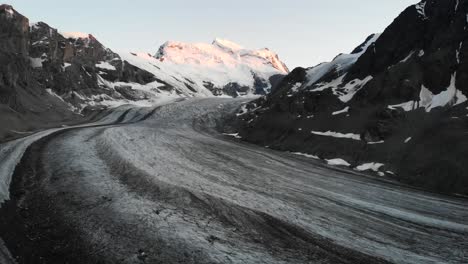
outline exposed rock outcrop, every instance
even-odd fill
[[[468,194],[468,165],[464,158],[468,153],[468,141],[466,135],[468,128],[467,106],[468,86],[468,21],[466,17],[468,10],[468,0],[427,0],[409,7],[380,35],[371,36],[350,54],[341,54],[332,61],[307,69],[296,69],[283,79],[270,95],[253,103],[253,110],[240,116],[240,134],[245,140],[279,149],[313,154],[325,159],[343,158],[355,168],[362,164],[381,163],[379,174],[393,177],[407,183],[437,191]]]

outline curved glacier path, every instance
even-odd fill
[[[14,172],[10,200],[3,205],[0,213],[0,235],[17,263],[388,263],[468,263],[468,201],[422,192],[387,181],[327,166],[317,161],[242,143],[218,133],[216,129],[225,116],[234,111],[244,101],[239,99],[210,99],[185,100],[153,108],[129,108],[114,115],[110,122],[53,131],[28,146]]]

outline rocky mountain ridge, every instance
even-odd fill
[[[287,69],[274,53],[263,51],[268,57],[258,56],[247,61],[236,61],[239,65],[229,65],[220,70],[217,66],[204,73],[200,68],[192,65],[181,65],[162,61],[154,56],[144,53],[116,53],[102,44],[92,34],[78,33],[63,33],[43,22],[30,24],[28,18],[20,14],[11,5],[0,5],[0,12],[0,78],[0,109],[1,113],[0,122],[12,124],[0,130],[0,138],[14,138],[31,131],[45,123],[51,126],[67,121],[74,122],[90,111],[130,103],[148,106],[159,100],[170,97],[219,96],[239,96],[267,93],[274,81],[286,74]],[[223,53],[221,48],[217,46],[218,55]],[[281,65],[282,69],[276,69],[274,65]],[[257,70],[254,65],[262,66]]]
[[[273,148],[303,153],[329,161],[339,159],[339,164],[349,166],[357,170],[369,170],[417,186],[441,192],[468,194],[468,166],[463,158],[467,155],[468,107],[468,59],[467,26],[468,0],[426,0],[405,9],[381,35],[369,37],[366,42],[354,51],[357,55],[339,55],[334,61],[306,69],[299,68],[294,70],[267,96],[245,107],[239,114],[239,136],[248,141]]]

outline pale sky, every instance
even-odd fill
[[[51,0],[10,0],[6,2],[34,22],[43,21],[63,32],[74,31],[90,33],[97,37],[104,45],[116,51],[142,51],[154,54],[161,44],[169,40],[189,42],[210,42],[217,37],[225,38],[240,44],[247,48],[260,48],[267,47],[278,53],[281,59],[292,69],[298,66],[309,67],[330,60],[340,53],[348,53],[371,33],[382,32],[407,6],[420,2],[416,0],[261,0],[200,0],[196,1],[166,0],[87,0],[73,1]]]

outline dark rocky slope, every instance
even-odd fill
[[[8,5],[0,5],[0,125],[0,142],[29,134],[38,129],[79,122],[88,119],[87,114],[110,106],[128,103],[151,105],[161,98],[176,97],[227,95],[235,97],[241,95],[255,93],[264,94],[276,81],[284,76],[281,71],[274,67],[275,65],[288,72],[286,67],[277,56],[264,58],[262,54],[275,54],[266,49],[252,54],[261,57],[257,59],[271,65],[272,72],[245,71],[241,77],[226,70],[224,79],[214,75],[209,71],[199,76],[202,70],[195,67],[187,72],[187,65],[178,66],[165,64],[154,56],[142,53],[116,53],[104,46],[92,34],[74,33],[63,33],[43,22],[31,24],[27,18]],[[175,56],[183,58],[188,55],[176,49]],[[246,81],[251,80],[252,84],[246,85]],[[211,80],[218,80],[215,85]]]
[[[78,113],[87,105],[85,99],[93,96],[97,96],[117,99],[121,98],[136,99],[134,94],[124,92],[120,93],[104,85],[100,78],[111,81],[134,82],[144,84],[155,80],[154,76],[121,60],[118,55],[106,48],[91,35],[85,39],[67,39],[55,29],[42,22],[30,26],[28,19],[8,5],[0,5],[0,125],[0,140],[5,140],[26,135],[37,129],[84,121],[89,118]],[[98,68],[97,64],[102,61],[111,61],[116,70],[108,71]]]
[[[407,8],[374,42],[369,42],[372,36],[350,55],[340,55],[332,62],[319,65],[309,69],[297,68],[284,79],[271,94],[254,102],[247,107],[251,111],[239,113],[240,136],[250,142],[278,149],[312,154],[324,159],[343,158],[354,168],[365,163],[383,163],[378,172],[413,185],[440,192],[468,194],[468,116],[466,97],[468,93],[468,57],[467,26],[468,0],[428,0]]]

